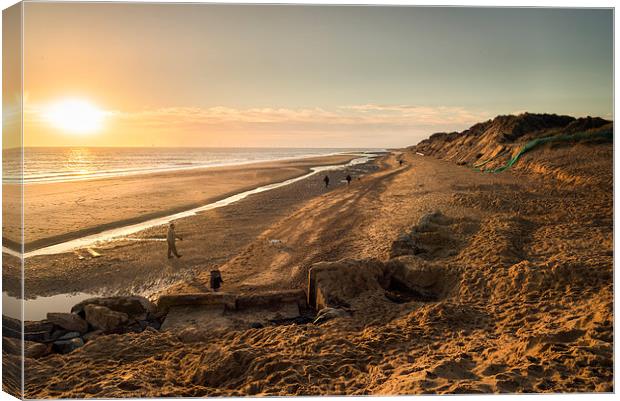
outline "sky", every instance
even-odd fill
[[[460,130],[498,115],[528,111],[613,118],[613,15],[611,10],[565,9],[512,9],[332,6],[241,6],[237,5],[25,3],[24,18],[24,142],[26,146],[127,146],[242,147],[397,147],[415,144],[434,132]],[[68,99],[86,104],[100,117],[96,128],[83,132],[69,124],[54,124],[49,113]],[[70,119],[85,109],[66,109],[59,119]]]

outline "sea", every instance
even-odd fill
[[[23,183],[28,184],[75,181],[169,171],[244,164],[265,161],[270,161],[349,153],[361,154],[381,152],[385,149],[333,148],[154,148],[59,147],[30,147],[23,150]],[[16,183],[20,181],[21,161],[19,149],[3,150],[3,183]]]

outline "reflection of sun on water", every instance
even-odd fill
[[[51,104],[44,113],[45,119],[53,126],[68,133],[76,134],[80,135],[93,133],[101,129],[105,113],[89,102],[79,99],[67,99]]]

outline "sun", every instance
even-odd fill
[[[102,127],[105,114],[103,111],[88,101],[80,99],[64,99],[48,106],[44,113],[45,119],[54,127],[68,133],[77,134],[90,134],[99,131]]]

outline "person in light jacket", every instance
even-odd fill
[[[169,259],[173,257],[172,254],[178,258],[183,257],[178,252],[176,248],[176,239],[183,240],[180,236],[176,235],[175,230],[175,225],[171,222],[168,227],[167,238],[168,249],[167,254]]]

